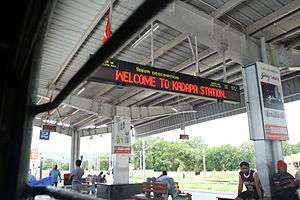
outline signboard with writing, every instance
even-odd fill
[[[30,154],[30,160],[35,160],[39,159],[39,154],[40,156],[38,149],[31,149]]]
[[[118,116],[114,116],[114,121],[112,129],[112,153],[115,154],[130,154],[131,152],[131,144],[130,125],[130,118]]]
[[[89,81],[102,82],[131,86],[141,87],[156,90],[174,93],[178,93],[195,96],[207,99],[214,99],[234,103],[240,102],[240,91],[239,86],[217,81],[207,79],[199,77],[157,68],[137,64],[118,60],[113,60],[105,62],[102,66],[100,66],[97,70],[89,79]]]
[[[40,140],[49,140],[50,138],[50,132],[48,131],[40,130],[40,138],[39,136]]]
[[[54,132],[56,132],[56,126],[54,125],[43,125],[42,128],[43,131]]]
[[[189,135],[185,134],[180,134],[180,139],[185,140],[189,140]]]
[[[265,138],[271,140],[288,140],[288,133],[285,114],[284,107],[284,102],[281,81],[279,68],[263,63],[257,62],[257,71],[260,82],[259,86],[260,88],[261,101],[263,118],[265,134]]]

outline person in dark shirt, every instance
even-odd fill
[[[277,171],[279,171],[272,176],[272,181],[274,192],[274,198],[277,200],[297,200],[299,199],[297,193],[297,187],[298,185],[293,176],[287,172],[287,164],[282,160],[278,160],[277,163]]]
[[[257,199],[261,200],[263,198],[263,194],[259,178],[257,174],[254,170],[250,170],[249,163],[245,162],[241,162],[240,164],[239,181],[238,191],[238,195],[235,200],[240,200]],[[243,192],[242,193],[243,187],[244,184],[247,190]]]

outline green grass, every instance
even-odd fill
[[[191,189],[207,191],[227,192],[235,192],[237,190],[237,186],[233,185],[226,184],[222,183],[223,184],[215,183],[190,183],[188,184],[180,184],[183,191],[184,191],[186,187],[186,189]]]
[[[236,192],[238,183],[237,184],[238,176],[236,172],[215,172],[217,173],[213,173],[209,176],[203,177],[205,176],[188,176],[184,178],[181,176],[173,177],[176,182],[178,182],[181,190],[191,189],[207,191],[226,192]],[[137,183],[138,182],[142,182],[144,181],[143,177],[141,177],[136,176],[130,178],[131,182]]]

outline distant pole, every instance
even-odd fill
[[[139,165],[140,165],[139,169],[142,170],[142,151],[138,152],[140,153],[139,161]]]
[[[203,167],[204,175],[206,175],[206,159],[205,152],[205,148],[202,149],[203,163]]]
[[[142,145],[143,159],[143,175],[145,180],[145,171],[146,167],[145,164],[146,166],[145,157],[145,146],[144,139],[142,139]]]
[[[101,156],[99,156],[99,171],[101,171]]]
[[[40,162],[40,179],[42,179],[42,175],[43,163],[43,157],[41,157]]]

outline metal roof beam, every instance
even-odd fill
[[[293,42],[288,43],[286,46],[287,49],[292,49],[300,46],[300,37],[299,37],[294,40],[293,41]]]
[[[93,115],[86,116],[84,117],[72,124],[72,126],[76,127],[84,122],[88,121],[86,120],[90,121],[91,119],[92,118],[96,116],[97,115],[91,114]]]
[[[127,116],[132,118],[130,119],[139,119],[164,115],[169,115],[176,114],[173,107],[163,106],[141,107],[133,107],[117,106],[110,104],[105,103],[101,103],[84,98],[76,96],[70,96],[62,103],[68,106],[81,110],[90,114],[93,116],[103,116],[111,118],[118,114],[118,115],[122,115]],[[39,97],[47,98],[46,95],[47,90],[45,89],[40,91]],[[185,108],[181,111],[192,111],[192,108]],[[56,89],[53,93],[54,97],[59,93]],[[76,125],[79,122],[75,122]]]
[[[178,36],[174,39],[168,43],[166,44],[162,47],[154,52],[154,59],[158,58],[159,57],[165,53],[166,52],[178,45],[179,43],[183,42],[186,38],[187,36],[183,34],[182,34]],[[150,58],[146,57],[148,58],[143,59],[140,63],[145,65],[150,63],[151,62],[151,58]]]
[[[217,51],[223,41],[221,41],[221,36],[217,34],[214,35],[215,39],[212,42],[211,35],[212,32],[217,33],[222,33],[226,25],[220,21],[188,4],[181,1],[175,1],[174,5],[170,5],[175,7],[175,14],[171,12],[167,9],[160,13],[157,17],[158,20],[179,31],[187,35],[197,35],[199,42],[208,47]],[[229,49],[227,52],[227,57],[239,63],[242,63],[241,48],[241,39],[240,37],[244,34],[230,27],[226,32],[226,37],[228,41],[229,45]]]
[[[281,8],[267,16],[252,24],[246,28],[247,33],[249,34],[253,34],[270,25],[278,21],[282,18],[289,14],[294,12],[300,9],[300,2],[299,0],[295,0],[293,1]]]
[[[78,134],[80,134],[80,137],[88,136],[97,135],[105,134],[110,133],[112,132],[112,128],[110,125],[109,127],[97,128],[93,129],[89,129],[77,130]]]
[[[181,63],[175,67],[170,70],[172,70],[178,72],[185,70],[186,68],[194,64],[195,64],[195,59],[192,57],[188,59]],[[198,62],[199,62],[204,59],[216,53],[216,51],[208,48],[209,49],[207,49],[203,51],[198,54]],[[206,69],[201,69],[204,70]]]
[[[211,13],[210,15],[216,18],[218,18],[225,14],[237,6],[246,1],[247,0],[231,0],[227,2],[220,7],[216,10]]]
[[[59,79],[69,64],[80,48],[81,48],[85,41],[93,31],[101,19],[103,18],[110,8],[111,4],[112,4],[117,0],[106,0],[102,9],[100,9],[96,16],[95,16],[93,20],[80,39],[70,53],[67,58],[61,66],[58,72],[55,76],[53,80],[51,82],[49,86],[49,88],[52,88],[56,83]]]

